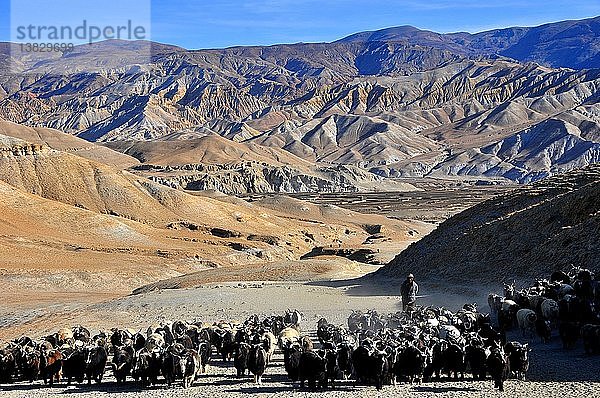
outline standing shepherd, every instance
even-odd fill
[[[417,284],[414,280],[414,276],[411,272],[401,286],[401,295],[402,299],[403,311],[408,312],[412,311],[414,309],[419,288]]]

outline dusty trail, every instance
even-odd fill
[[[47,303],[39,308],[7,306],[0,304],[0,319],[4,320],[0,333],[0,339],[10,339],[23,334],[39,336],[54,332],[57,328],[82,324],[94,330],[108,329],[115,326],[146,330],[149,325],[179,319],[212,322],[224,319],[242,321],[252,314],[269,315],[273,313],[280,314],[291,308],[303,311],[306,327],[313,327],[321,316],[336,324],[344,324],[351,311],[357,309],[365,310],[372,309],[384,314],[398,312],[401,308],[398,283],[382,285],[365,285],[351,280],[335,282],[233,282],[204,284],[196,288],[160,290],[112,299],[100,298],[97,302],[89,301],[74,302],[68,306],[61,307]],[[458,289],[453,293],[441,292],[437,286],[422,284],[423,297],[418,302],[423,305],[435,305],[456,308],[467,302],[475,301],[478,292],[471,289]]]

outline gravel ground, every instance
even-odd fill
[[[553,342],[547,345],[532,341],[531,366],[528,381],[508,381],[505,394],[494,390],[492,382],[445,381],[415,385],[386,386],[378,393],[374,387],[354,386],[350,383],[343,383],[333,391],[321,392],[309,392],[292,385],[287,381],[282,365],[282,356],[278,353],[264,378],[262,386],[253,385],[251,378],[238,380],[233,376],[235,371],[232,365],[217,361],[210,366],[208,373],[199,379],[192,388],[185,390],[179,385],[167,390],[166,386],[143,390],[132,382],[124,386],[116,386],[110,371],[102,385],[44,387],[39,381],[36,385],[20,384],[0,387],[0,397],[37,397],[64,396],[84,398],[102,396],[135,397],[151,398],[158,397],[238,397],[250,395],[269,397],[398,397],[412,396],[419,397],[600,397],[600,357],[586,357],[581,347],[565,353],[555,335]],[[334,323],[342,324],[352,309],[375,309],[383,313],[398,311],[398,298],[383,291],[369,292],[356,287],[329,287],[292,283],[278,283],[266,284],[249,282],[240,284],[233,283],[204,286],[200,288],[154,292],[112,300],[72,311],[40,317],[23,325],[24,330],[56,330],[57,326],[80,323],[101,329],[118,325],[140,328],[169,319],[202,319],[208,321],[223,319],[244,319],[250,313],[270,314],[283,312],[288,308],[297,308],[305,314],[304,326],[313,337],[317,317],[324,316]],[[433,294],[421,299],[422,304],[442,304],[454,309],[457,303],[476,300],[449,294]],[[508,338],[519,339],[515,334]]]

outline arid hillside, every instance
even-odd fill
[[[268,163],[275,166],[293,165],[299,169],[308,169],[312,164],[281,149],[252,144],[243,144],[214,134],[210,135],[194,134],[184,134],[180,135],[173,135],[157,140],[135,141],[116,141],[104,143],[103,145],[116,151],[124,153],[137,159],[141,162],[152,165],[169,166],[179,166],[191,164],[238,164],[242,162],[257,162]]]
[[[442,223],[435,231],[409,247],[376,273],[377,277],[403,278],[412,271],[423,280],[442,283],[479,283],[488,284],[494,280],[529,280],[559,269],[568,269],[573,265],[600,271],[600,165],[593,165],[585,168],[547,179],[486,201],[454,216]]]
[[[0,223],[2,227],[0,257],[3,265],[0,277],[0,285],[30,293],[43,287],[44,293],[93,291],[126,294],[136,287],[162,279],[211,268],[265,264],[276,261],[295,261],[316,247],[338,247],[361,248],[373,233],[373,225],[381,225],[385,236],[393,239],[394,244],[384,241],[369,244],[390,254],[399,242],[405,244],[417,238],[415,231],[425,234],[432,228],[424,224],[390,220],[380,216],[364,216],[333,207],[311,206],[297,212],[287,211],[285,207],[269,207],[221,195],[191,195],[179,190],[172,189],[98,161],[130,158],[106,148],[90,144],[90,149],[83,151],[89,158],[81,157],[76,149],[66,152],[58,149],[71,139],[75,143],[64,146],[69,150],[80,144],[78,139],[53,130],[42,130],[34,143],[0,134]],[[5,133],[30,139],[29,133],[35,130],[5,123]],[[309,267],[308,278],[319,270]]]
[[[204,136],[190,133],[181,135],[175,134],[160,139],[144,141],[117,141],[102,143],[107,147],[134,157],[144,164],[133,166],[129,170],[137,175],[146,177],[153,181],[173,188],[194,191],[215,190],[228,194],[241,195],[252,193],[344,192],[371,191],[408,191],[417,189],[410,184],[394,181],[375,175],[355,166],[345,165],[325,165],[319,166],[282,149],[260,145],[255,143],[240,143],[215,134]]]
[[[46,128],[33,128],[17,124],[0,119],[0,134],[6,136],[20,139],[29,143],[39,145],[45,145],[52,149],[67,153],[74,154],[86,159],[102,163],[119,169],[123,169],[137,165],[140,163],[136,158],[112,150],[108,150],[102,146],[62,132],[57,130]]]

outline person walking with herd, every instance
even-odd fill
[[[412,312],[415,308],[416,300],[419,289],[418,284],[414,280],[414,276],[412,273],[408,275],[406,280],[402,283],[401,288],[402,308],[404,312]]]

